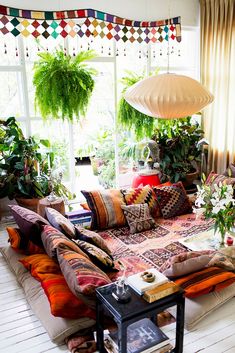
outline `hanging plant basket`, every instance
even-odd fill
[[[69,55],[65,55],[64,51],[61,49],[55,51],[55,53],[42,52],[37,55],[41,58],[34,64],[34,72],[33,83],[35,87],[35,108],[39,110],[42,116],[45,120],[51,118],[60,119],[58,118],[67,119],[72,122],[74,119],[79,120],[79,117],[85,115],[94,87],[94,76],[98,73],[93,69],[88,67],[84,62],[93,58],[96,56],[93,50],[80,52],[77,56],[73,57]]]

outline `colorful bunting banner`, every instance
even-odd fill
[[[177,17],[165,20],[151,22],[130,20],[92,9],[85,9],[53,12],[49,11],[44,12],[40,11],[24,10],[7,7],[0,5],[0,31],[3,35],[10,34],[15,36],[22,35],[25,37],[32,36],[36,38],[43,36],[45,39],[51,37],[55,39],[59,36],[65,38],[69,36],[73,37],[77,36],[81,37],[85,36],[89,38],[96,37],[104,38],[111,40],[127,42],[140,42],[150,43],[161,42],[168,39],[181,41],[181,27],[180,22],[181,18]]]

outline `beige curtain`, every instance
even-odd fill
[[[200,0],[201,50],[201,81],[214,95],[214,102],[205,109],[203,115],[203,125],[205,132],[205,137],[210,141],[208,170],[213,170],[220,173],[223,172],[228,164],[235,161],[235,0]]]

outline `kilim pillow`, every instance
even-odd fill
[[[43,246],[40,246],[35,244],[27,237],[19,230],[21,229],[11,227],[7,227],[6,229],[8,233],[9,237],[9,241],[11,245],[11,246],[15,251],[19,253],[32,254],[44,253],[45,252]]]
[[[105,285],[111,283],[111,281],[105,273],[91,262],[87,257],[85,257],[78,253],[68,249],[60,245],[57,251],[59,264],[63,274],[69,287],[74,294],[84,300],[87,305],[95,309],[96,302],[95,297],[95,290],[97,287]]]
[[[20,260],[24,267],[29,270],[32,276],[36,279],[40,281],[43,288],[50,304],[51,311],[52,315],[65,318],[72,319],[77,319],[81,317],[86,317],[95,318],[95,312],[86,306],[84,302],[73,294],[69,288],[64,278],[58,265],[55,261],[51,259],[46,254],[28,256]]]
[[[209,267],[196,272],[192,273],[179,278],[173,281],[181,287],[181,288],[185,290],[185,296],[189,298],[195,298],[201,295],[209,293],[213,291],[219,291],[235,282],[235,274],[218,267]]]
[[[57,259],[57,255],[56,250],[60,244],[63,244],[73,250],[87,257],[83,252],[72,240],[68,239],[65,235],[55,228],[49,225],[45,225],[47,226],[43,226],[43,230],[41,236],[44,247],[46,252],[48,256],[54,259]]]
[[[155,192],[160,209],[162,214],[165,219],[177,216],[184,214],[191,213],[192,211],[192,207],[188,197],[182,183],[178,182],[179,183],[176,183],[171,186],[165,186],[161,188],[155,188]]]
[[[230,177],[223,175],[212,172],[211,172],[207,178],[206,183],[206,184],[211,186],[213,189],[213,186],[214,184],[219,185],[221,183],[226,185],[230,185],[235,186],[235,179],[234,177]],[[235,189],[234,191],[234,197],[235,195]]]
[[[75,236],[76,232],[73,224],[59,212],[56,210],[52,208],[46,207],[45,212],[46,210],[46,216],[51,225],[69,237],[72,238]]]
[[[82,240],[83,240],[98,247],[102,250],[106,252],[108,255],[112,257],[112,255],[111,251],[103,238],[97,233],[93,231],[89,230],[77,225],[75,225],[76,233],[76,238]]]
[[[235,165],[234,163],[230,163],[228,167],[223,174],[224,175],[228,177],[230,177],[235,178]]]
[[[87,201],[89,207],[92,212],[92,218],[91,229],[105,229],[115,227],[123,227],[126,223],[125,218],[122,210],[121,205],[125,204],[122,194],[120,190],[112,189],[107,190],[81,191],[85,197]]]
[[[145,204],[137,204],[126,206],[122,206],[122,208],[128,224],[130,228],[130,234],[133,234],[152,229],[156,226],[154,219],[151,217],[147,203],[143,203]]]
[[[112,258],[105,252],[98,247],[85,241],[81,240],[74,240],[74,244],[75,242],[83,252],[84,251],[95,264],[102,269],[107,270],[107,269],[111,270],[114,269],[114,263]]]
[[[122,191],[127,206],[128,205],[138,204],[142,204],[146,203],[148,205],[149,209],[150,212],[153,217],[158,217],[160,214],[160,212],[158,204],[156,200],[156,196],[152,188],[148,185],[146,185],[146,186],[138,188],[123,190]]]
[[[42,243],[40,233],[41,235],[41,229],[42,225],[49,224],[46,219],[45,219],[38,214],[30,210],[17,205],[9,205],[12,214],[20,230],[24,235],[25,236],[35,244],[42,247]]]

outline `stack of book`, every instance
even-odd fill
[[[128,326],[127,331],[127,352],[130,353],[163,353],[170,352],[173,348],[168,337],[148,318],[144,318]],[[110,353],[118,353],[118,338],[117,331],[113,332],[110,332],[104,336],[104,343],[106,350]]]
[[[91,223],[91,216],[92,212],[88,210],[80,209],[79,210],[71,211],[66,212],[65,214],[68,219],[74,224],[78,224],[81,226],[85,227],[89,227]]]
[[[153,268],[147,271],[151,273],[155,276],[154,281],[153,281],[149,283],[144,281],[141,275],[143,273],[138,273],[128,277],[127,280],[128,285],[140,295],[143,295],[143,298],[150,303],[176,292],[180,289],[179,288],[174,282],[169,281],[169,279],[164,275],[155,269]]]

